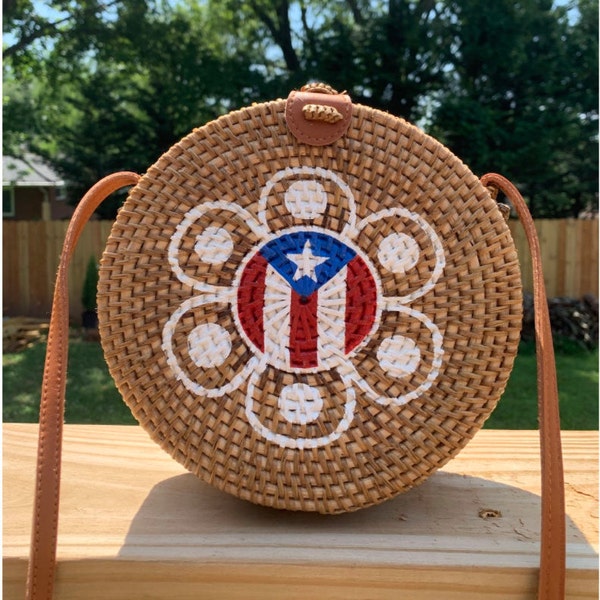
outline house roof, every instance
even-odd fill
[[[3,186],[30,187],[60,187],[64,185],[64,181],[47,165],[38,157],[29,154],[27,154],[20,158],[5,156],[2,157],[3,167]]]

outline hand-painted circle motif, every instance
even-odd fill
[[[359,252],[330,234],[313,229],[302,229],[275,237],[258,249],[242,267],[237,288],[237,316],[241,328],[247,339],[266,359],[269,364],[285,370],[309,369],[322,370],[334,367],[366,338],[374,326],[378,299],[376,280],[367,261]]]
[[[177,227],[169,245],[168,258],[174,276],[198,293],[181,304],[164,326],[162,346],[170,366],[179,381],[198,397],[217,398],[242,390],[245,395],[245,416],[250,426],[264,439],[284,448],[303,449],[330,445],[353,425],[357,391],[370,403],[400,406],[424,394],[438,377],[443,363],[443,335],[431,318],[410,305],[433,288],[444,270],[445,256],[440,239],[425,218],[400,206],[381,210],[359,220],[353,192],[338,174],[322,168],[302,167],[279,170],[264,184],[254,210],[224,200],[208,201],[189,210]],[[211,216],[225,213],[241,221],[258,243],[246,246],[245,255],[235,261],[234,231],[211,224]],[[231,328],[214,323],[199,323],[188,335],[188,353],[174,350],[186,320],[193,321],[192,313],[211,315],[217,306]],[[394,277],[406,278],[410,283],[395,296],[385,292],[379,269]],[[236,272],[229,286],[209,283],[215,272],[227,265]],[[201,266],[198,271],[182,261],[189,238]],[[375,247],[362,247],[363,231],[382,231],[380,242]],[[235,344],[244,343],[252,357],[240,368],[235,358]],[[374,369],[388,384],[382,391],[370,374]],[[367,355],[378,362],[367,368],[362,364]],[[274,226],[282,218],[288,226]],[[421,261],[428,266],[419,270]]]

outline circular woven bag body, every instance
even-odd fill
[[[409,123],[368,107],[353,105],[348,132],[332,144],[318,147],[299,142],[288,130],[283,99],[233,112],[193,131],[163,155],[131,191],[111,231],[100,269],[98,309],[102,342],[109,369],[133,414],[154,441],[200,479],[243,499],[277,508],[335,513],[377,504],[417,485],[457,454],[482,426],[505,388],[520,338],[522,296],[517,254],[507,225],[490,194],[468,168],[445,147]]]

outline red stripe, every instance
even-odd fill
[[[370,272],[361,258],[355,256],[347,266],[346,288],[345,333],[345,352],[349,353],[370,333],[375,318],[377,301],[376,285]]]
[[[290,367],[309,368],[318,366],[318,326],[317,310],[318,306],[318,291],[313,292],[309,297],[302,296],[292,289],[290,307]]]
[[[249,262],[242,273],[237,293],[238,313],[241,324],[247,336],[261,352],[264,352],[264,318],[263,314],[265,293],[265,281],[268,261],[258,252]]]

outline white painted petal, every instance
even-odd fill
[[[284,387],[281,391],[278,403],[279,408],[284,418],[291,423],[304,425],[315,421],[318,419],[323,407],[323,400],[318,389],[302,383],[295,383]]]
[[[233,251],[234,245],[231,237],[229,233],[226,229],[212,226],[206,228],[202,233],[197,236],[194,249],[196,253],[203,262],[216,265],[223,264],[230,256]]]
[[[214,323],[206,323],[198,326],[191,332],[188,338],[188,348],[191,360],[199,367],[206,368],[217,367],[224,363],[231,352],[232,347],[230,335],[226,329]]]
[[[402,233],[392,233],[382,241],[378,250],[378,258],[383,267],[392,272],[397,274],[401,274],[406,272],[417,264],[420,253],[420,249],[418,244],[414,238]]]
[[[402,335],[397,335],[383,340],[377,352],[377,358],[382,369],[389,375],[397,378],[401,378],[411,374],[417,369],[421,359],[421,353],[415,341]]]
[[[289,187],[285,193],[284,199],[286,207],[294,217],[304,219],[312,219],[321,215],[325,212],[327,205],[327,195],[323,185],[316,180],[304,180],[294,181]]]

